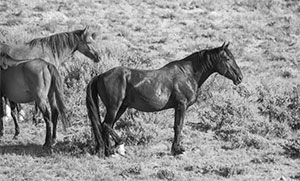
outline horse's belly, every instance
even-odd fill
[[[34,101],[33,97],[32,96],[29,92],[23,91],[6,91],[2,94],[10,100],[15,102],[18,103],[25,103]]]
[[[33,101],[33,97],[32,96],[29,88],[26,84],[23,76],[21,75],[13,75],[8,72],[4,72],[2,75],[1,80],[2,78],[2,94],[9,99],[15,102],[20,103],[30,102]]]
[[[134,108],[140,111],[147,112],[153,112],[162,110],[168,108],[169,100],[168,98],[160,97],[149,97],[137,95],[135,95],[131,100],[129,104],[129,107]]]
[[[128,98],[128,106],[144,112],[151,112],[158,111],[169,108],[170,99],[171,93],[171,89],[165,84],[161,84],[154,82],[155,83],[149,85],[145,83],[144,83],[138,87],[135,87],[135,89],[132,89],[127,92],[130,92],[127,98]]]

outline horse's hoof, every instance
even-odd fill
[[[119,145],[116,149],[116,153],[120,154],[120,155],[124,156],[126,151],[125,150],[125,146],[126,145],[123,144]]]
[[[183,154],[185,151],[185,149],[181,146],[175,146],[171,148],[173,149],[171,151],[172,155],[176,156],[177,155]]]
[[[52,142],[51,146],[55,146],[57,143],[56,139],[53,139]]]
[[[116,153],[114,151],[113,149],[106,149],[105,152],[105,156],[108,157]]]
[[[105,158],[106,157],[104,151],[103,152],[101,151],[102,152],[97,152],[96,155],[100,158]]]
[[[43,145],[43,149],[48,150],[52,149],[52,144],[48,143],[46,143]]]
[[[109,157],[111,158],[116,159],[118,159],[116,160],[121,159],[122,156],[124,156],[116,153],[114,154],[113,154]]]

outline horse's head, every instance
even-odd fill
[[[81,37],[80,35],[81,40],[78,45],[77,48],[77,50],[94,61],[94,62],[98,62],[100,61],[100,57],[96,48],[97,47],[96,38],[98,36],[94,33],[89,32],[89,28],[87,26],[85,29],[81,31]]]
[[[220,47],[218,48],[219,52],[218,53],[219,58],[217,62],[215,67],[217,72],[229,79],[232,80],[235,85],[237,85],[242,82],[243,76],[240,69],[237,64],[233,55],[228,48],[229,44],[230,43],[225,44],[225,43]]]

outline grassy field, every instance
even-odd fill
[[[45,133],[45,126],[43,121],[37,125],[32,124],[33,105],[24,105],[26,113],[25,120],[20,123],[21,134],[17,140],[13,140],[14,128],[12,120],[5,122],[5,135],[0,140],[0,180],[98,180],[104,181],[127,180],[286,180],[300,180],[300,71],[299,67],[300,59],[300,3],[296,0],[211,0],[163,0],[159,1],[149,0],[67,0],[63,1],[51,0],[32,0],[12,1],[0,0],[0,40],[9,44],[17,44],[34,38],[77,29],[81,29],[87,26],[98,33],[98,45],[102,60],[97,64],[77,53],[66,62],[71,72],[62,71],[63,78],[79,71],[80,75],[78,80],[74,79],[68,80],[64,90],[68,117],[73,125],[64,134],[59,124],[58,141],[52,154],[42,149]],[[173,135],[173,109],[155,113],[144,113],[131,110],[124,114],[116,126],[116,130],[126,141],[127,155],[99,159],[93,152],[94,144],[85,105],[85,88],[90,78],[119,65],[142,69],[151,69],[158,68],[171,61],[180,59],[202,49],[219,46],[226,41],[230,42],[230,48],[243,72],[244,80],[239,86],[234,86],[232,82],[219,75],[212,75],[201,88],[197,103],[188,109],[183,131],[182,141],[186,151],[184,155],[173,157],[170,152]],[[101,105],[101,114],[104,115],[105,109]]]

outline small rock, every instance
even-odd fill
[[[157,177],[160,179],[165,179],[170,180],[174,179],[175,175],[172,171],[166,170],[159,170],[157,173]]]
[[[193,171],[193,166],[188,166],[184,167],[184,170],[187,171]]]

